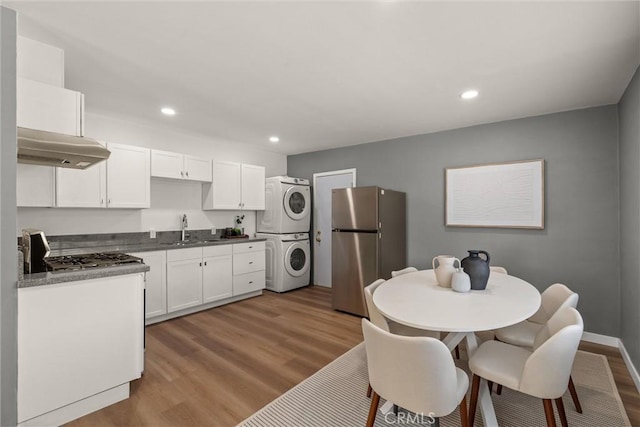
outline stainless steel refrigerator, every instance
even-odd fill
[[[372,186],[337,189],[332,190],[332,305],[334,309],[362,316],[367,316],[367,312],[363,289],[379,278],[390,279],[391,271],[406,268],[406,197],[405,193]]]

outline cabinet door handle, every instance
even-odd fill
[[[184,171],[181,171],[181,177],[184,177]]]
[[[250,265],[254,263],[252,262],[251,260],[249,263]]]
[[[202,262],[201,263],[200,261],[199,266],[202,267]]]
[[[185,172],[187,179],[189,176],[189,175],[188,171]]]
[[[108,202],[109,205],[110,203],[111,205],[112,201],[109,197]]]
[[[207,266],[207,262],[204,262],[204,265]]]
[[[253,281],[249,281],[249,284],[253,284]]]
[[[100,204],[101,206],[104,205],[104,198],[102,198]]]

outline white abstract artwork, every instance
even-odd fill
[[[520,228],[544,229],[544,159],[453,168],[446,168],[446,226],[473,227]]]

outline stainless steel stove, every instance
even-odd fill
[[[132,256],[122,252],[105,252],[99,253],[48,257],[44,260],[46,265],[47,271],[57,272],[109,267],[126,264],[135,263],[143,263],[142,259],[138,257]]]

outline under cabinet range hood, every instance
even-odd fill
[[[83,169],[109,158],[110,152],[96,140],[90,138],[73,136],[44,131],[18,127],[17,150],[18,163],[78,169]]]

